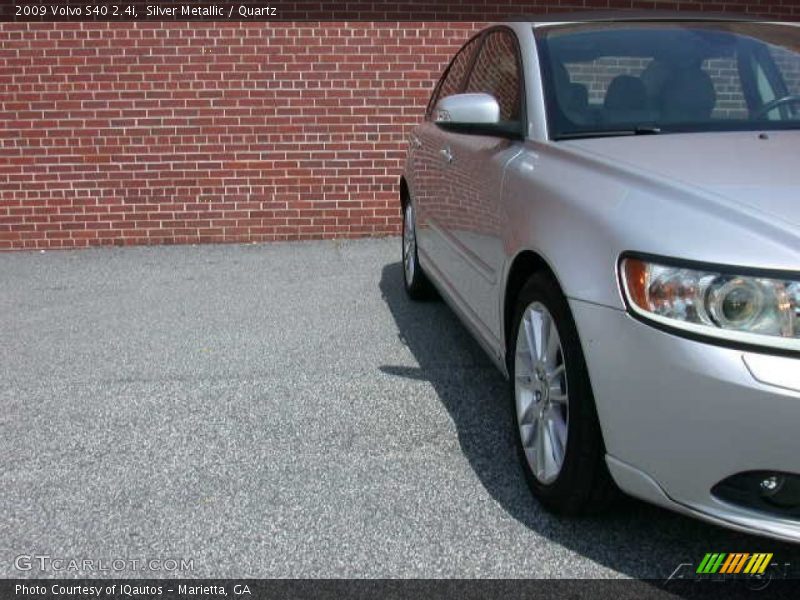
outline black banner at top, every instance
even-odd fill
[[[327,0],[45,0],[3,0],[0,4],[0,20],[26,22],[74,21],[344,21],[495,21],[538,18],[555,19],[564,11],[609,10],[631,10],[645,6],[649,9],[673,9],[677,6],[683,11],[699,12],[718,11],[722,5],[729,14],[745,14],[777,20],[796,20],[800,15],[800,1],[752,0],[748,2],[712,3],[690,0],[677,3],[672,0],[641,2],[634,0]]]

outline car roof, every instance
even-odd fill
[[[543,27],[576,23],[633,22],[674,21],[755,22],[770,20],[775,20],[743,14],[739,15],[727,13],[651,10],[642,11],[636,10],[620,11],[597,11],[563,12],[532,15],[522,15],[509,18],[506,22],[512,22],[531,25],[535,27]]]

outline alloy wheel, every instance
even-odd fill
[[[406,280],[409,284],[414,281],[416,254],[416,240],[413,203],[409,202],[406,205],[404,215],[403,242],[403,258]]]
[[[517,422],[521,441],[528,464],[536,479],[543,484],[550,484],[557,478],[564,464],[569,426],[569,399],[564,355],[558,330],[550,311],[541,302],[534,302],[525,309],[518,329],[515,357],[515,378],[514,387]]]

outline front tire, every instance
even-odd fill
[[[414,300],[425,300],[431,298],[433,294],[432,285],[423,271],[419,263],[416,239],[416,230],[415,211],[412,203],[409,199],[405,204],[403,211],[403,226],[402,249],[404,284],[407,295]]]
[[[556,282],[544,273],[532,276],[518,296],[509,348],[508,361],[518,449],[526,479],[533,494],[545,508],[555,513],[573,515],[597,512],[607,507],[615,496],[616,490],[605,463],[605,450],[589,378],[576,327],[567,302]]]

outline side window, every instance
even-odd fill
[[[437,85],[431,97],[426,110],[426,117],[430,115],[439,99],[455,94],[460,93],[464,78],[471,63],[479,42],[480,36],[476,36],[469,41],[459,52],[452,61]]]
[[[522,119],[521,86],[521,72],[515,38],[512,33],[505,31],[497,31],[489,34],[486,38],[470,75],[465,91],[469,93],[485,93],[493,95],[500,106],[500,116],[502,122],[518,122]]]

